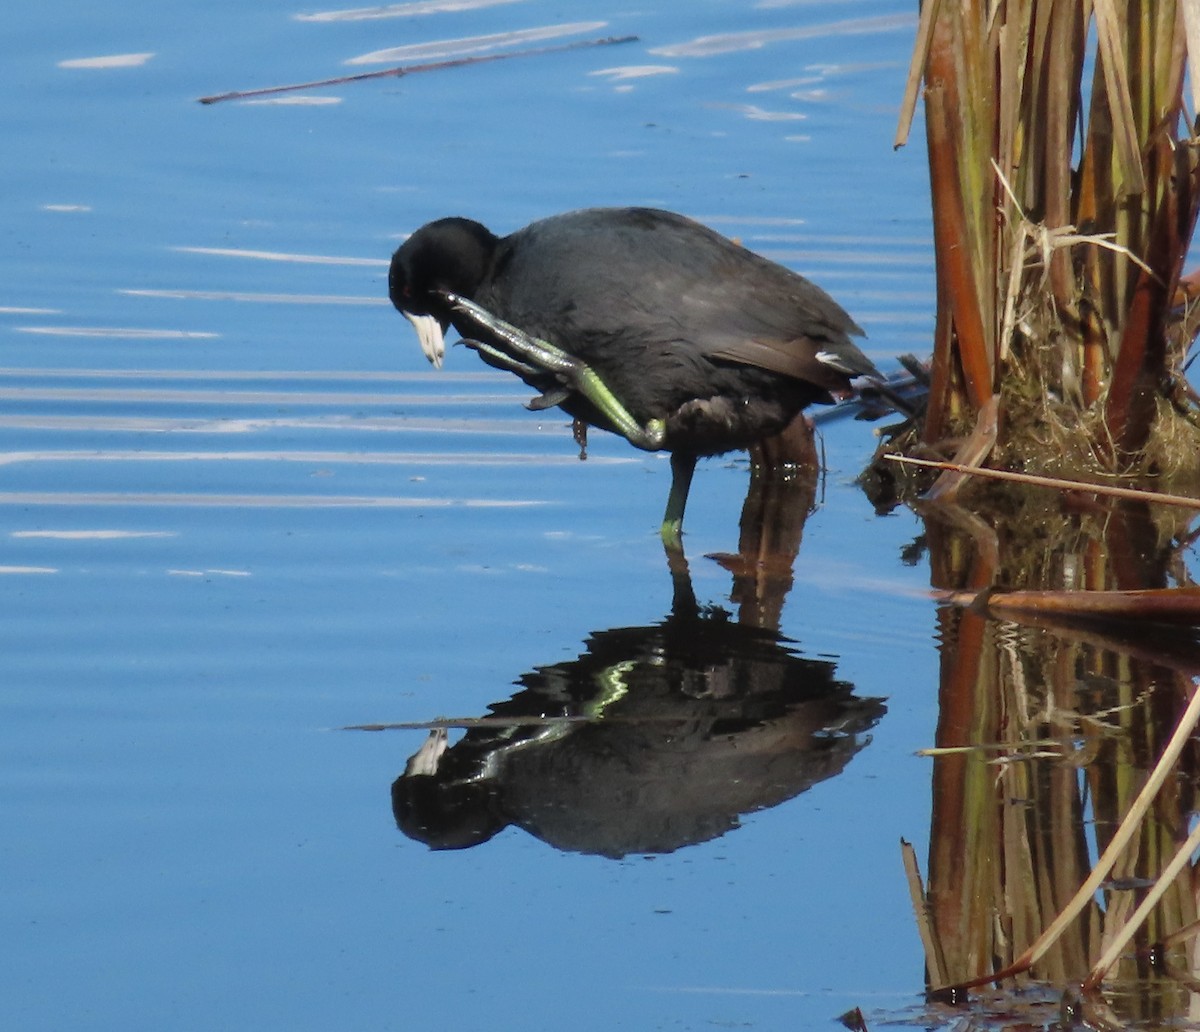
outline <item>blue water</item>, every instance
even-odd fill
[[[890,147],[916,20],[909,0],[794,3],[525,3],[401,4],[386,18],[325,18],[286,4],[15,4],[8,12],[0,171],[0,811],[2,815],[0,1025],[16,1029],[315,1029],[824,1027],[847,1008],[906,1007],[923,987],[923,966],[896,843],[928,835],[929,764],[912,753],[933,740],[937,665],[927,571],[897,559],[921,528],[910,514],[877,518],[852,481],[875,445],[868,426],[843,420],[824,430],[829,474],[809,524],[780,628],[803,657],[827,659],[859,697],[886,699],[886,711],[842,773],[708,841],[667,854],[613,859],[558,851],[515,827],[468,851],[434,852],[396,831],[388,791],[425,732],[342,730],[349,725],[481,716],[532,670],[577,658],[597,631],[654,625],[671,611],[672,589],[656,530],[670,477],[666,462],[596,432],[583,464],[560,414],[523,412],[526,390],[456,348],[440,374],[428,369],[409,326],[386,303],[386,260],[403,235],[432,217],[459,212],[506,232],[544,214],[592,204],[654,204],[689,213],[821,282],[868,329],[867,353],[884,368],[898,352],[929,350],[933,289],[924,146]],[[346,62],[386,48],[587,22],[522,47],[636,33],[639,41],[279,95],[274,102],[199,104],[198,97],[387,68]],[[690,502],[686,542],[699,601],[729,607],[730,575],[704,555],[734,549],[747,472],[737,456],[701,465]]]

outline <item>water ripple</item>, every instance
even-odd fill
[[[751,30],[702,36],[690,41],[651,49],[650,53],[667,57],[705,57],[740,51],[758,49],[772,43],[913,29],[918,21],[915,14],[899,14],[847,20],[813,26]]]
[[[292,16],[296,21],[314,22],[344,22],[418,16],[466,11],[520,2],[525,0],[416,0],[411,2],[372,7],[297,14]]]
[[[349,59],[344,63],[350,66],[386,63],[404,63],[447,59],[483,53],[527,43],[543,41],[603,29],[608,23],[603,20],[562,24],[469,37],[464,37],[418,44],[411,44],[375,51]]]

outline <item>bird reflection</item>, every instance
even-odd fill
[[[521,690],[467,725],[466,733],[451,746],[446,726],[435,726],[391,788],[395,820],[405,834],[438,850],[477,846],[508,826],[517,826],[559,849],[618,858],[633,853],[665,853],[718,837],[738,826],[740,815],[776,805],[841,772],[869,739],[867,733],[886,711],[882,700],[855,697],[852,685],[837,678],[833,660],[804,657],[796,643],[778,634],[777,622],[816,475],[778,475],[779,467],[756,462],[738,556],[718,557],[734,573],[738,618],[723,608],[697,605],[683,554],[670,558],[674,600],[667,618],[653,625],[596,631],[576,660],[538,667],[517,680]]]
[[[579,659],[539,668],[519,679],[523,690],[490,708],[490,716],[450,747],[445,728],[435,728],[391,789],[395,818],[404,833],[439,850],[477,845],[512,824],[561,849],[618,858],[630,853],[663,853],[717,837],[737,826],[741,814],[778,804],[839,773],[868,740],[864,734],[885,712],[880,700],[855,698],[851,684],[837,679],[833,661],[802,657],[786,638],[732,621],[722,609],[688,610],[676,609],[660,624],[596,632]]]

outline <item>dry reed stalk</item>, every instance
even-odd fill
[[[925,444],[934,444],[968,426],[996,388],[1005,400],[1001,421],[1008,439],[1030,448],[1029,427],[1049,410],[1027,400],[1053,396],[1059,436],[1075,439],[1110,466],[1127,465],[1171,410],[1158,403],[1169,375],[1180,365],[1182,345],[1168,337],[1173,298],[1200,205],[1195,142],[1184,107],[1185,13],[1191,9],[1193,35],[1200,39],[1200,5],[1196,0],[924,0],[896,145],[906,141],[920,81],[923,77],[938,275],[938,318]],[[1090,89],[1084,83],[1089,38],[1096,44]],[[1026,247],[1034,240],[1056,241],[1055,247]]]
[[[1200,587],[1186,587],[1119,591],[1088,590],[998,591],[941,593],[937,597],[942,601],[986,612],[996,618],[1020,622],[1023,617],[1038,616],[1047,621],[1146,621],[1186,626],[1200,626]]]
[[[1200,499],[1136,488],[1126,488],[1113,485],[1091,483],[1013,471],[980,468],[953,462],[930,460],[898,455],[887,455],[889,461],[975,476],[986,479],[1001,480],[1032,486],[1044,487],[1061,491],[1074,491],[1133,501],[1165,505],[1200,511]]]

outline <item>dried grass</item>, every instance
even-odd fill
[[[945,453],[947,440],[969,432],[980,409],[998,392],[1002,403],[998,457],[1015,467],[1099,477],[1115,473],[1192,478],[1200,471],[1196,407],[1188,392],[1175,389],[1195,322],[1173,316],[1173,303],[1200,202],[1197,146],[1184,104],[1185,9],[1199,6],[1188,0],[924,0],[896,145],[904,144],[923,80],[938,274],[938,310],[929,412],[919,442]],[[916,438],[895,445],[912,451]]]

